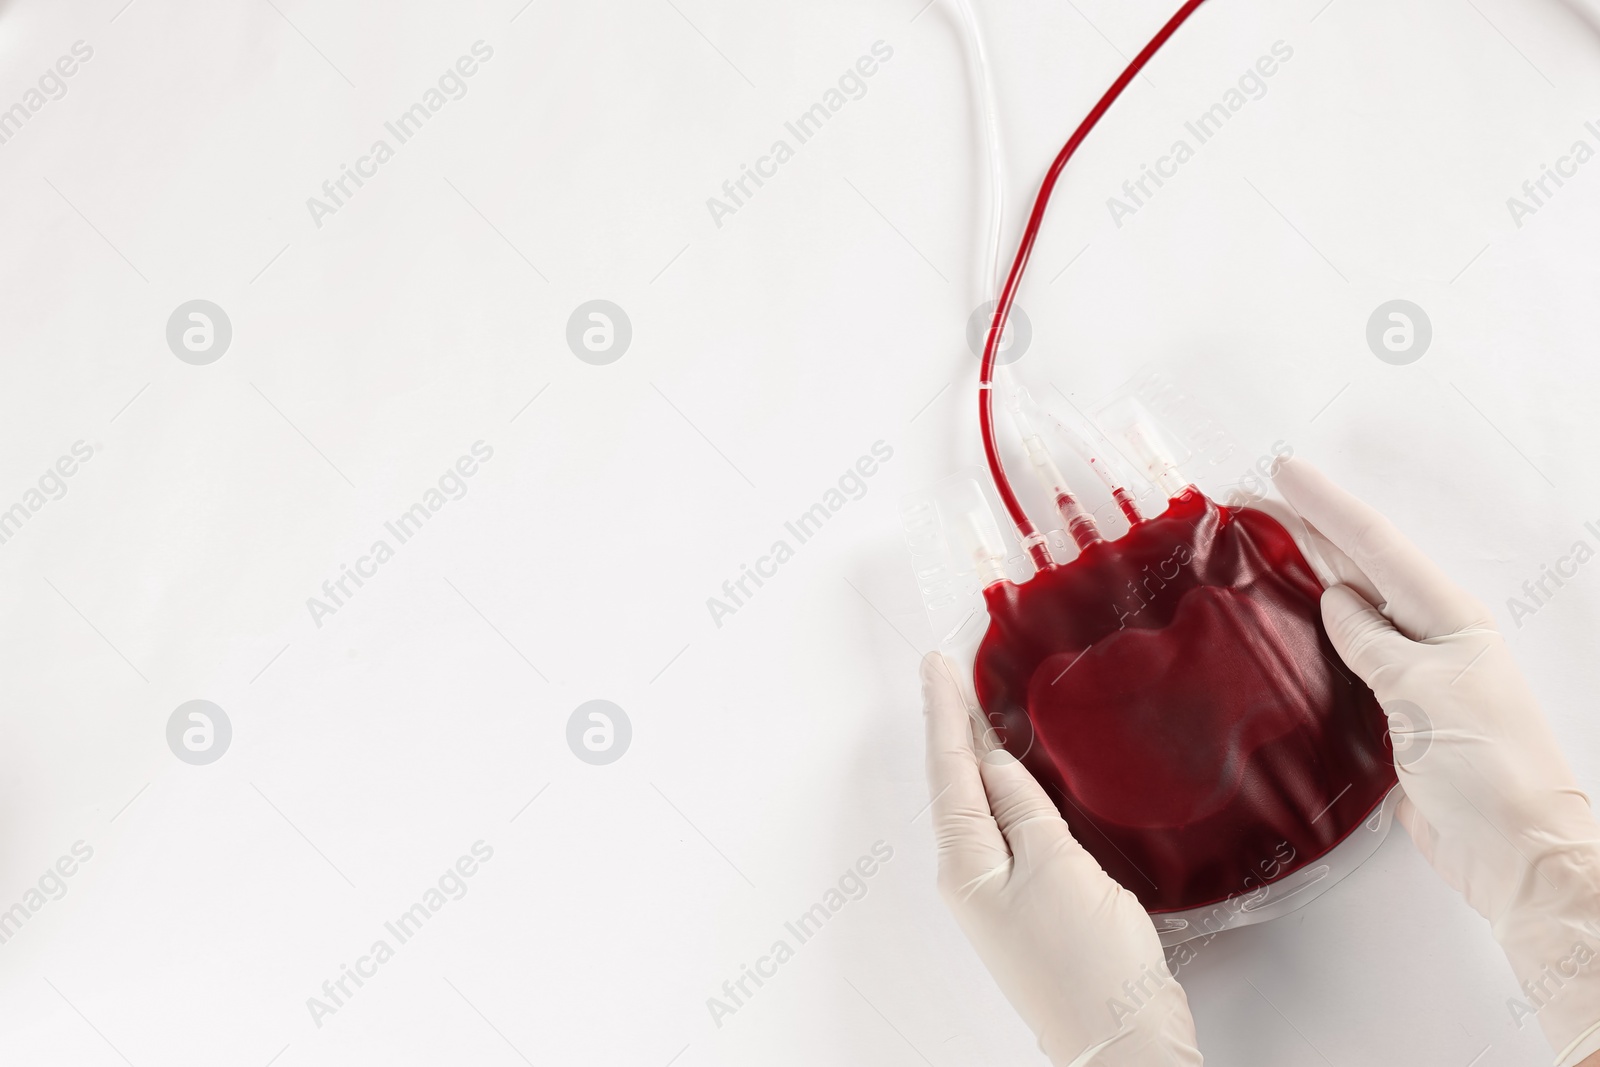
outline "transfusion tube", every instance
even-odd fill
[[[994,376],[999,346],[1019,284],[1038,236],[1048,202],[1064,167],[1089,133],[1149,60],[1206,0],[1187,0],[1114,82],[1057,155],[1042,182],[1005,285],[997,301],[984,349],[979,386],[979,417],[985,455],[997,491],[1024,546],[1042,571],[1054,567],[1043,537],[1022,506],[1004,471],[994,430],[993,407]]]
[[[986,263],[981,285],[983,301],[995,301],[997,312],[999,307],[1000,260],[1004,226],[1005,172],[998,130],[998,117],[991,69],[980,26],[968,0],[954,0],[965,31],[969,62],[975,72],[978,91],[976,104],[984,127],[991,197]],[[1031,524],[1026,528],[1019,526],[1018,533],[1023,547],[1039,570],[1054,567],[1044,535]],[[1007,405],[1015,410],[1016,387],[1007,376],[1002,376],[1001,386],[1007,397]],[[993,366],[990,362],[979,388],[986,391],[994,389]],[[1003,498],[1010,486],[1001,483],[1000,488]],[[994,348],[997,344],[992,335],[988,345]]]

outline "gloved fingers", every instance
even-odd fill
[[[932,820],[938,845],[942,877],[948,865],[991,864],[1005,859],[1007,849],[991,811],[974,751],[971,720],[954,676],[954,666],[939,653],[931,653],[922,660],[921,673],[926,733],[926,767],[931,799]]]
[[[1319,577],[1327,587],[1338,585],[1349,586],[1381,611],[1384,607],[1383,598],[1373,582],[1347,554],[1310,523],[1305,523],[1307,538],[1321,559],[1324,566],[1317,567]]]
[[[1288,530],[1303,528],[1307,547],[1306,558],[1325,587],[1336,585],[1350,585],[1372,603],[1382,608],[1382,598],[1369,577],[1364,574],[1348,555],[1284,502],[1269,497],[1252,499],[1244,499],[1232,506],[1246,506],[1270,515]]]
[[[1071,837],[1055,805],[1043,788],[1021,762],[1004,749],[997,749],[984,755],[979,763],[980,775],[997,826],[1014,855],[1022,855],[1033,845],[1047,843],[1054,845],[1060,836]]]
[[[1325,591],[1321,601],[1323,620],[1333,646],[1345,663],[1378,693],[1380,684],[1377,676],[1383,667],[1395,663],[1409,651],[1412,642],[1396,630],[1394,624],[1352,589],[1346,586],[1335,586]]]
[[[1491,617],[1478,601],[1448,578],[1440,568],[1397,530],[1386,517],[1335,484],[1309,463],[1296,458],[1283,461],[1274,475],[1275,484],[1298,513],[1339,549],[1367,576],[1384,603],[1384,611],[1402,633],[1418,641],[1471,628],[1492,626]]]

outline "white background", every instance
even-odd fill
[[[7,1063],[68,1064],[972,1064],[1036,1062],[1031,1040],[935,898],[915,672],[929,633],[902,545],[899,498],[978,460],[966,318],[979,301],[984,175],[959,27],[946,1],[896,0],[366,3],[361,1],[0,3],[0,108],[82,39],[94,56],[0,151],[0,285],[6,379],[0,395],[0,507],[10,506],[79,439],[94,456],[0,551],[0,907],[10,906],[80,839],[94,856],[0,951],[0,1043]],[[1591,566],[1517,629],[1504,605],[1600,518],[1593,432],[1600,161],[1517,228],[1505,201],[1600,119],[1600,34],[1559,0],[1214,0],[1130,89],[1061,184],[1022,298],[1037,332],[1019,375],[1089,405],[1147,363],[1184,382],[1255,455],[1280,438],[1384,510],[1499,614],[1586,787],[1600,784],[1593,695],[1600,570]],[[1365,868],[1292,918],[1218,939],[1183,974],[1210,1063],[1537,1065],[1549,1051],[1506,1011],[1515,986],[1486,928],[1396,833]],[[1058,145],[1175,4],[983,2],[1011,174],[1009,231]],[[1269,87],[1120,230],[1104,203],[1280,39],[1295,50]],[[879,439],[895,456],[848,507],[719,629],[704,605]],[[720,1030],[705,1003],[880,839],[895,858]],[[305,605],[479,439],[495,454],[428,526],[319,629]],[[495,853],[453,901],[319,1029],[305,1005],[480,838]],[[716,226],[705,202],[881,39],[894,58],[736,214]],[[305,205],[479,39],[494,58],[336,214],[315,225]],[[1425,307],[1436,337],[1420,363],[1389,367],[1366,349],[1367,316],[1397,296]],[[631,348],[609,367],[580,363],[563,339],[572,310],[595,297],[621,304],[634,324]],[[633,746],[610,767],[580,763],[564,741],[568,715],[594,697],[627,709]],[[193,768],[166,747],[167,717],[197,697],[225,708],[235,737],[219,763]],[[191,367],[166,347],[167,316],[195,297],[224,307],[235,335],[223,359]]]

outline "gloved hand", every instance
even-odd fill
[[[1044,790],[1017,760],[1001,749],[977,756],[973,720],[965,707],[948,661],[935,652],[923,660],[922,676],[927,736],[927,767],[938,852],[940,893],[1006,996],[1038,1038],[1041,1049],[1057,1067],[1092,1064],[1101,1067],[1201,1064],[1186,996],[1168,970],[1155,929],[1134,895],[1113,881],[1074,839]]]
[[[1453,583],[1383,517],[1298,458],[1283,462],[1273,478],[1284,496],[1305,520],[1340,582],[1326,591],[1321,604],[1329,636],[1344,661],[1373,689],[1389,716],[1399,781],[1406,795],[1396,815],[1428,861],[1490,924],[1524,990],[1521,1004],[1511,1005],[1520,1021],[1536,1015],[1557,1056],[1558,1067],[1576,1064],[1600,1049],[1600,827],[1486,607]]]

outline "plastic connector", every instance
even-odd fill
[[[1134,495],[1126,486],[1126,480],[1113,458],[1114,447],[1095,426],[1086,423],[1084,428],[1071,426],[1055,415],[1046,411],[1048,421],[1058,437],[1088,466],[1111,496],[1131,527],[1145,520]]]
[[[1070,535],[1080,551],[1103,539],[1096,522],[1071,490],[1041,435],[1035,431],[1022,409],[1022,396],[1015,392],[1008,400],[1012,415],[1032,467],[1041,483],[1047,490]]]
[[[982,588],[1007,579],[1005,542],[988,503],[975,482],[968,482],[959,493],[940,503],[940,521],[951,538],[955,552],[960,560],[971,564]]]
[[[1136,465],[1145,477],[1169,498],[1178,497],[1191,483],[1180,471],[1181,460],[1177,450],[1168,442],[1146,410],[1138,401],[1123,397],[1101,412],[1101,419],[1112,439],[1117,442],[1127,458]]]

